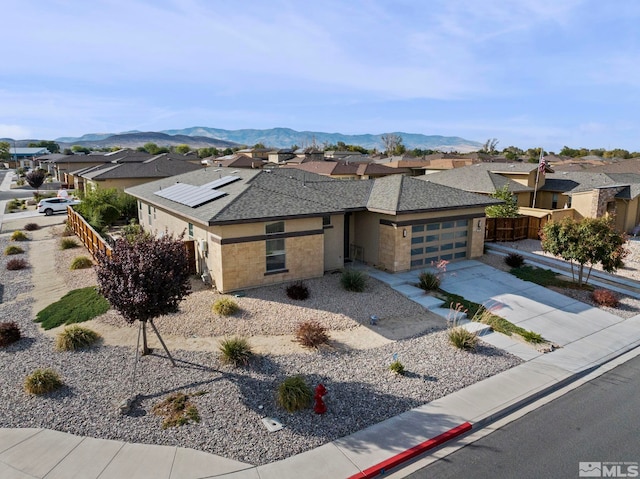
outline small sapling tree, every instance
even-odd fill
[[[147,235],[141,235],[128,239],[117,239],[109,256],[102,251],[97,257],[98,264],[96,270],[99,287],[99,291],[129,324],[139,320],[143,341],[142,355],[149,354],[146,325],[150,324],[170,359],[176,365],[153,322],[154,318],[168,313],[177,311],[179,302],[191,292],[190,287],[187,254],[181,236],[177,238],[168,235],[158,238]]]

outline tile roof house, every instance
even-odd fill
[[[500,202],[488,197],[401,175],[358,181],[342,181],[300,170],[280,168],[271,170],[223,168],[206,169],[127,188],[126,192],[137,198],[140,223],[144,229],[158,234],[186,232],[187,239],[195,242],[195,262],[198,272],[223,292],[235,291],[246,288],[322,276],[325,272],[343,268],[349,261],[358,260],[392,272],[421,268],[441,259],[449,261],[480,256],[483,252],[485,207]]]
[[[284,165],[283,168],[292,168],[338,179],[367,179],[391,175],[402,174],[409,175],[411,170],[400,168],[391,168],[385,165],[375,163],[359,162],[352,162],[345,160],[338,160],[336,161],[314,161],[298,164],[292,164]]]

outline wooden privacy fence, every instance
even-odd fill
[[[68,219],[68,223],[84,245],[95,258],[97,251],[105,251],[108,256],[110,256],[112,249],[100,235],[86,222],[84,218],[69,206],[67,209]]]
[[[512,218],[486,218],[485,241],[493,241],[497,242],[510,241],[515,241],[525,239],[539,239],[538,232],[541,226],[541,220],[538,218],[527,216]]]

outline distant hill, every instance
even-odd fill
[[[223,148],[239,146],[236,143],[228,141],[207,137],[179,135],[169,135],[165,133],[157,132],[132,132],[134,133],[110,134],[88,134],[78,138],[72,138],[68,137],[54,140],[63,148],[67,148],[76,145],[83,146],[89,148],[101,148],[118,146],[125,148],[136,148],[142,146],[147,143],[154,143],[159,146],[174,146],[182,144],[187,144],[193,148],[205,148],[210,147]],[[100,139],[87,139],[96,137]]]
[[[260,143],[268,147],[286,148],[294,145],[307,146],[314,142],[320,146],[327,144],[336,144],[341,141],[347,144],[359,145],[367,149],[383,149],[381,138],[382,134],[347,135],[339,133],[331,133],[307,131],[298,131],[287,128],[227,130],[204,127],[193,127],[179,130],[166,130],[162,132],[172,135],[194,135],[211,137],[251,146]],[[392,132],[402,137],[404,145],[409,149],[420,148],[447,151],[455,150],[461,152],[476,151],[482,147],[482,143],[461,138],[400,132]]]
[[[336,144],[341,141],[347,144],[359,145],[368,149],[383,149],[381,134],[346,135],[345,134],[307,131],[298,131],[286,128],[228,130],[204,127],[193,127],[184,129],[166,130],[159,132],[129,132],[118,134],[87,134],[77,138],[63,137],[55,140],[64,148],[70,145],[77,145],[100,148],[113,146],[136,147],[152,142],[160,146],[171,146],[185,143],[194,148],[209,147],[225,148],[241,145],[252,146],[260,142],[268,147],[287,148],[296,145],[303,147],[315,143],[321,147],[327,144]],[[402,137],[404,145],[409,149],[414,148],[464,152],[476,151],[482,147],[482,143],[457,137],[450,137],[400,132],[393,132]]]

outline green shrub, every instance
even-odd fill
[[[6,255],[13,255],[20,254],[24,253],[24,249],[18,246],[14,245],[10,245],[5,248],[4,253]]]
[[[79,247],[79,243],[74,239],[72,238],[63,238],[60,242],[60,248],[61,250],[65,250]]]
[[[96,332],[90,329],[77,325],[73,325],[64,328],[64,330],[57,335],[56,342],[56,349],[63,351],[72,351],[89,347],[98,341],[101,336]]]
[[[24,388],[27,393],[39,395],[51,392],[61,387],[63,383],[58,374],[51,369],[37,369],[28,376],[26,378],[24,384]]]
[[[40,226],[36,223],[28,223],[24,226],[24,230],[28,231],[32,231],[39,230],[40,228]]]
[[[309,292],[308,288],[303,281],[298,281],[286,287],[286,293],[288,297],[294,300],[306,300],[309,296]]]
[[[428,271],[424,271],[420,273],[418,286],[422,289],[426,291],[430,291],[437,290],[440,286],[441,281],[438,275],[434,273]]]
[[[219,347],[220,353],[220,358],[223,363],[231,364],[234,366],[247,365],[253,353],[249,344],[245,338],[238,337],[234,337],[222,340]]]
[[[507,255],[504,260],[506,264],[507,265],[512,268],[520,268],[524,263],[524,258],[521,254],[515,253],[512,252]]]
[[[617,295],[613,292],[609,290],[605,289],[597,289],[591,292],[591,297],[598,305],[615,308],[619,305],[619,301]]]
[[[306,383],[302,376],[293,376],[285,379],[278,388],[277,399],[277,403],[283,408],[289,412],[292,412],[303,409],[309,406],[313,395],[311,389]]]
[[[24,232],[20,231],[14,231],[11,236],[11,240],[14,241],[27,241],[30,239],[29,238]]]
[[[51,329],[64,324],[71,324],[83,322],[94,318],[104,313],[109,310],[110,306],[107,300],[97,292],[96,286],[89,287],[73,290],[66,294],[58,301],[48,306],[37,313],[35,321],[40,323],[45,330]]]
[[[70,269],[73,270],[90,268],[93,266],[93,262],[90,257],[83,256],[79,256],[75,258],[74,258],[71,264]]]
[[[22,204],[22,201],[17,199],[13,199],[9,201],[8,200],[7,206],[6,208],[11,211],[11,210],[15,210],[20,208]]]
[[[295,332],[295,341],[306,347],[313,348],[317,348],[321,345],[327,343],[329,339],[326,328],[316,321],[306,321],[299,324]]]
[[[389,370],[396,374],[400,375],[404,375],[405,371],[405,369],[402,363],[398,360],[394,360],[389,367]]]
[[[223,316],[227,316],[235,314],[240,309],[238,305],[232,298],[228,297],[224,297],[215,301],[212,307],[213,312]]]
[[[25,259],[21,258],[13,258],[8,261],[6,265],[6,269],[9,270],[20,270],[28,268],[29,266],[28,262]]]
[[[157,415],[165,417],[162,425],[163,429],[180,426],[191,422],[200,422],[200,417],[196,407],[190,400],[189,396],[183,393],[175,393],[170,395],[164,400],[153,407],[152,412]]]
[[[0,347],[4,347],[17,341],[20,340],[21,336],[20,330],[16,322],[0,322]]]
[[[449,330],[448,335],[449,340],[452,345],[459,349],[466,350],[475,350],[477,344],[478,338],[476,333],[469,331],[464,328],[460,326],[455,326]]]
[[[367,276],[365,274],[359,271],[349,269],[345,269],[342,273],[340,280],[342,286],[345,290],[355,292],[363,292],[365,289]]]

